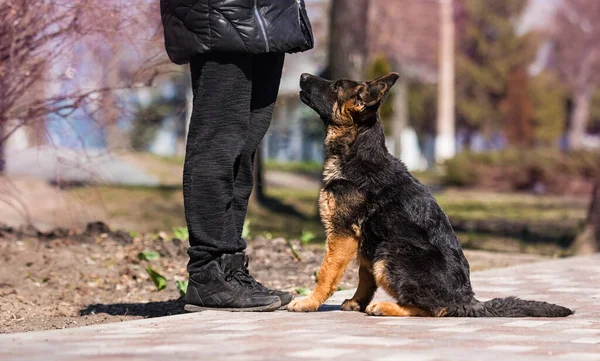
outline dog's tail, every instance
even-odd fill
[[[574,311],[565,307],[540,301],[534,301],[524,300],[514,297],[496,298],[483,302],[473,299],[469,304],[452,306],[447,309],[446,317],[565,317],[574,314]]]

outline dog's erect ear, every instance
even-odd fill
[[[363,102],[366,107],[374,106],[382,101],[400,76],[398,73],[390,73],[374,80],[366,83],[359,92],[358,99]]]

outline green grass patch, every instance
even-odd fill
[[[564,249],[570,242],[585,219],[589,200],[584,197],[535,196],[521,193],[504,194],[458,190],[447,190],[434,195],[455,226],[459,224],[467,226],[457,228],[461,233],[461,240],[467,248],[530,252],[550,246],[543,254],[556,254],[556,249],[551,249],[552,245]],[[140,232],[172,230],[182,238],[186,238],[184,228],[177,227],[185,224],[182,194],[181,189],[173,188],[126,187],[86,187],[67,190],[74,199],[89,205],[90,210],[98,211],[99,217],[116,229],[134,229]],[[277,237],[300,240],[303,244],[319,246],[325,240],[324,231],[318,216],[318,191],[268,187],[266,191],[267,197],[272,200],[266,207],[251,200],[245,232],[251,236],[266,235],[270,238]],[[499,223],[499,227],[482,227],[480,226]]]
[[[466,191],[451,190],[443,192],[436,193],[435,196],[440,205],[450,218],[455,218],[473,220],[483,220],[502,219],[526,222],[554,222],[576,224],[584,220],[587,212],[588,200],[583,197],[538,196],[520,193],[501,193]]]
[[[163,156],[152,153],[145,153],[143,154],[147,154],[151,157],[165,163],[165,164],[183,166],[185,157],[183,156]]]
[[[289,239],[308,239],[310,234],[310,241],[305,242],[323,242],[325,238],[323,228],[317,215],[318,203],[318,192],[314,190],[303,190],[276,188],[267,188],[266,193],[267,197],[274,199],[286,208],[291,207],[298,213],[294,214],[287,213],[280,208],[273,208],[267,207],[251,202],[249,209],[247,218],[252,226],[252,235],[268,234],[272,237],[283,237]]]

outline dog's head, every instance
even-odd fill
[[[369,122],[366,120],[373,120],[377,111],[390,90],[400,76],[396,73],[391,73],[371,81],[361,83],[350,80],[329,81],[306,73],[301,75],[300,82],[301,91],[299,96],[303,102],[318,113],[326,125],[348,126],[353,125],[360,126]]]

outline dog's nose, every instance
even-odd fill
[[[310,75],[311,74],[305,73],[303,73],[302,75],[301,73],[300,80],[303,82],[307,81],[309,79]]]

